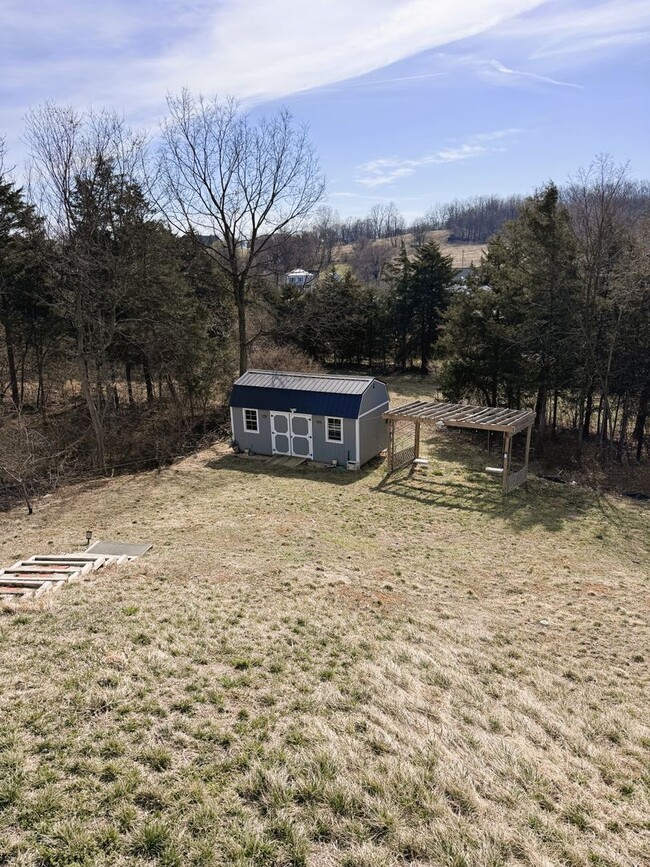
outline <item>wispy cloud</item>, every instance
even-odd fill
[[[108,0],[91,4],[84,0],[32,0],[2,0],[0,7],[0,49],[4,62],[0,93],[4,106],[22,112],[30,105],[48,98],[77,104],[113,104],[137,119],[155,117],[161,110],[165,93],[186,86],[205,93],[232,93],[253,104],[322,87],[372,87],[416,80],[419,76],[408,74],[357,82],[353,81],[420,53],[474,37],[486,41],[497,37],[501,45],[526,44],[528,58],[546,68],[496,61],[491,73],[502,81],[527,79],[568,87],[572,85],[553,74],[553,59],[640,43],[650,39],[650,3],[645,0],[466,0],[462,3],[405,0],[237,0]],[[431,79],[445,70],[423,73]]]
[[[499,29],[500,35],[517,41],[524,40],[531,45],[530,58],[534,60],[569,60],[573,62],[583,61],[586,55],[650,43],[650,4],[645,0],[602,0],[595,2],[579,0],[562,1],[544,4],[528,13],[505,22]]]
[[[135,107],[160,106],[166,91],[186,86],[207,93],[231,93],[251,102],[260,102],[366,75],[423,51],[479,34],[541,4],[543,0],[470,0],[463,3],[437,3],[426,0],[300,0],[137,0],[105,0],[100,4],[90,4],[85,0],[36,0],[28,5],[22,0],[4,0],[0,6],[0,28],[4,60],[14,72],[14,81],[30,103],[49,97],[77,102],[92,98]],[[27,74],[22,89],[18,80],[21,69]]]
[[[488,74],[493,74],[499,77],[506,77],[516,79],[531,79],[538,82],[555,86],[565,87],[577,89],[584,89],[584,86],[579,84],[560,80],[551,77],[528,71],[518,70],[510,68],[497,60],[488,60],[485,65],[485,69]]]
[[[331,87],[325,87],[317,88],[317,92],[338,92],[363,88],[381,87],[387,85],[426,80],[428,79],[445,77],[450,73],[442,72],[434,72],[385,78],[374,79],[362,81],[346,81]]]
[[[427,166],[454,163],[508,150],[505,143],[513,141],[524,130],[509,128],[490,132],[476,134],[463,141],[414,158],[407,158],[395,156],[377,158],[361,165],[356,179],[358,183],[371,188],[388,185],[412,175],[418,170]]]

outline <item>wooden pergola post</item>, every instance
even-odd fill
[[[503,467],[486,467],[486,472],[502,476],[502,490],[505,495],[526,481],[528,469],[532,427],[536,414],[531,410],[516,410],[504,407],[486,407],[440,402],[416,401],[385,412],[382,417],[389,423],[387,474],[419,459],[421,444],[421,425],[442,425],[449,427],[488,431],[488,453],[490,432],[503,433]],[[526,429],[527,433],[524,467],[511,474],[513,443],[514,436]],[[412,422],[415,426],[413,448],[402,448],[397,452],[396,427],[398,421]]]
[[[529,456],[531,440],[532,430],[532,423],[527,430],[525,450],[525,455],[524,468],[527,474],[529,462]]]
[[[508,480],[510,469],[512,453],[512,435],[507,432],[504,435],[504,458],[503,465],[502,488],[502,492],[504,495],[508,493]]]

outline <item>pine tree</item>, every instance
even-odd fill
[[[409,357],[419,357],[422,374],[428,374],[433,350],[438,338],[439,329],[449,298],[449,288],[455,274],[451,256],[443,256],[436,242],[429,242],[419,248],[413,261],[409,260],[403,243],[397,260],[387,275],[393,291],[393,310],[397,342],[396,361],[404,368]]]
[[[446,382],[460,391],[472,382],[484,393],[489,393],[491,403],[501,400],[517,407],[523,394],[534,398],[537,415],[538,443],[543,443],[550,396],[571,388],[577,363],[575,299],[578,293],[578,250],[567,212],[560,204],[557,188],[551,183],[537,195],[526,200],[517,219],[512,221],[489,242],[486,255],[466,294],[458,293],[446,318],[445,348],[450,357],[445,367]],[[479,362],[478,370],[470,370],[473,357]]]

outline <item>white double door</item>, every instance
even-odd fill
[[[271,412],[270,416],[271,420],[272,450],[273,454],[283,455],[313,459],[312,416],[298,413]]]

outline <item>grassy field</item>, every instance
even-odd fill
[[[458,430],[426,442],[430,466],[410,477],[403,471],[386,484],[380,463],[357,474],[311,467],[272,470],[218,446],[161,472],[120,477],[64,490],[39,502],[32,518],[19,510],[0,516],[0,563],[38,552],[78,550],[89,527],[97,538],[153,541],[154,549],[138,562],[68,586],[45,601],[0,616],[0,864],[47,867],[82,865],[341,865],[345,867],[551,865],[645,866],[650,848],[648,696],[650,692],[648,628],[650,513],[646,505],[535,479],[502,503],[496,484],[484,475],[485,453]],[[404,381],[397,388],[411,397],[415,386]]]
[[[486,244],[478,244],[449,241],[450,232],[446,230],[434,230],[427,233],[427,240],[433,240],[438,244],[443,255],[452,257],[453,268],[465,268],[479,264],[486,247]],[[337,252],[337,261],[347,261],[353,252],[354,245],[350,244],[341,246]],[[395,256],[399,251],[399,246],[403,240],[407,247],[412,244],[413,236],[407,232],[398,239],[395,249]],[[386,243],[382,241],[373,243]]]

